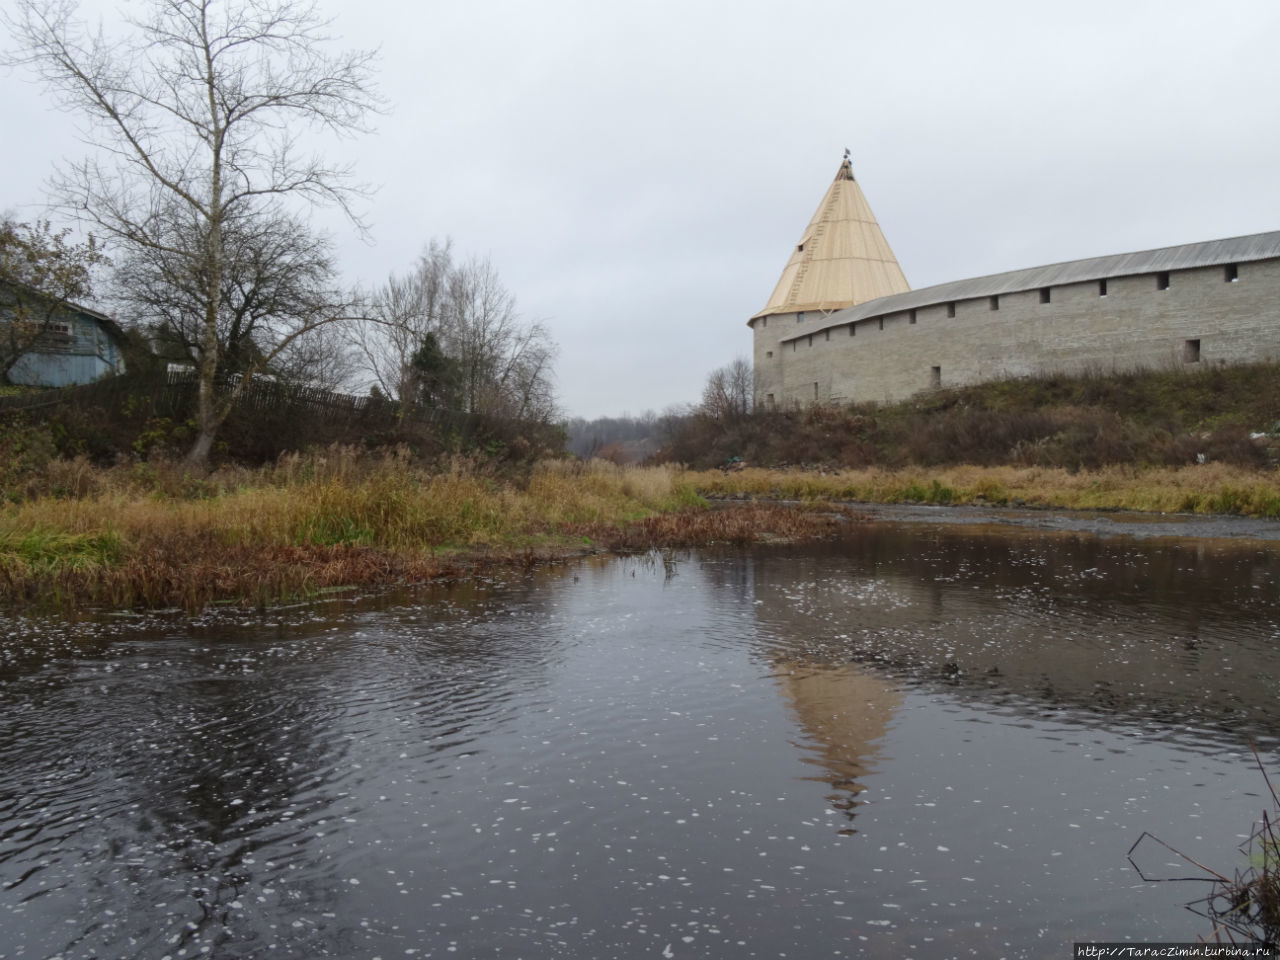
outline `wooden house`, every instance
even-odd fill
[[[39,331],[21,353],[8,372],[7,380],[10,384],[46,387],[60,387],[86,383],[124,372],[125,333],[114,320],[92,309],[70,304],[56,309],[39,323]],[[11,291],[0,290],[0,338],[5,336],[5,326],[12,321],[16,298]]]

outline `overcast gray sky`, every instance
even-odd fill
[[[751,351],[747,317],[763,306],[848,146],[856,175],[912,287],[1056,261],[1280,229],[1280,3],[1270,0],[1125,2],[764,2],[545,0],[459,3],[320,0],[343,47],[380,47],[379,85],[390,106],[373,135],[331,151],[357,161],[359,177],[379,187],[368,207],[373,243],[362,242],[334,220],[346,278],[372,285],[409,266],[428,239],[451,237],[459,254],[490,256],[527,317],[544,320],[559,345],[558,392],[565,413],[590,417],[643,412],[697,399],[707,372]],[[51,98],[25,74],[0,71],[0,129],[6,130],[0,210],[39,215],[43,180],[55,158],[81,154],[72,118],[54,111]],[[138,3],[92,0],[84,10],[111,16]]]

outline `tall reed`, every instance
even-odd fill
[[[44,592],[81,594],[100,601],[191,606],[221,597],[264,599],[343,584],[420,578],[437,574],[450,556],[480,551],[513,553],[572,536],[580,538],[583,525],[616,526],[654,513],[700,502],[693,490],[671,467],[623,468],[605,462],[539,464],[526,475],[501,477],[477,462],[463,460],[420,466],[404,451],[372,457],[347,448],[332,448],[306,456],[288,455],[271,467],[253,471],[239,469],[193,480],[165,463],[97,471],[72,489],[44,491],[0,510],[0,597],[33,599]]]

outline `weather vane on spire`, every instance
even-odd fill
[[[850,149],[845,147],[844,154],[841,166],[837,174],[837,179],[850,180],[854,180],[851,161],[851,153]]]

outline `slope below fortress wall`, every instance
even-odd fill
[[[894,402],[926,390],[1042,373],[1185,368],[1280,359],[1280,259],[1271,259],[1080,281],[1021,291],[934,303],[845,322],[839,313],[780,313],[752,320],[757,404],[783,406],[821,402]]]

